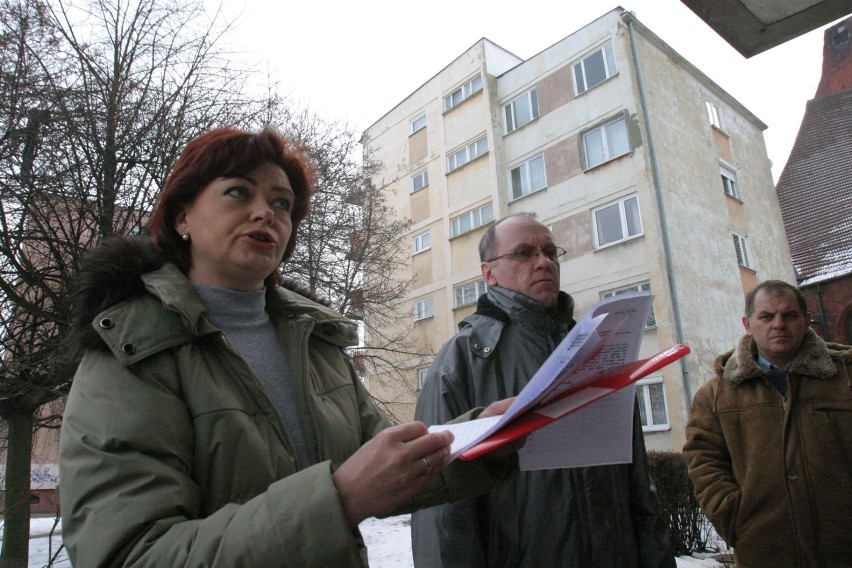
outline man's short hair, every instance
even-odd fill
[[[505,217],[497,221],[487,229],[481,238],[479,245],[480,262],[485,262],[487,258],[492,258],[496,253],[496,235],[495,231],[497,226],[509,219],[520,217],[527,217],[535,219],[537,215],[533,212],[518,212]]]
[[[760,283],[746,295],[745,306],[745,316],[750,318],[753,312],[755,297],[762,290],[771,295],[783,295],[788,293],[792,293],[796,299],[800,307],[803,316],[807,314],[807,307],[805,298],[801,291],[796,287],[786,282],[778,280],[767,280]]]

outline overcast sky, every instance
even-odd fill
[[[226,17],[237,18],[237,46],[264,67],[294,101],[334,120],[345,122],[362,132],[483,37],[526,60],[619,5],[593,2],[538,0],[511,2],[477,0],[414,2],[395,0],[312,0],[276,3],[247,0],[223,0]],[[620,6],[631,11],[645,25],[768,125],[764,135],[776,182],[790,152],[808,100],[813,98],[821,75],[823,35],[827,25],[746,60],[679,0],[625,0]]]

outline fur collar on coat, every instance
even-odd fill
[[[103,343],[91,324],[99,313],[121,301],[143,295],[146,291],[141,275],[157,270],[170,261],[149,237],[115,237],[105,240],[87,254],[78,273],[72,294],[73,314],[68,349],[73,359],[79,359],[85,349],[101,347]],[[322,305],[329,306],[328,302],[312,293],[303,285],[290,278],[281,278],[281,286]]]
[[[826,380],[840,373],[852,389],[852,368],[852,346],[835,343],[826,343],[810,328],[804,338],[802,346],[793,362],[790,372],[813,378]],[[737,348],[718,357],[715,362],[715,373],[735,386],[746,381],[766,377],[766,374],[756,361],[757,347],[752,336],[747,334],[741,338]]]

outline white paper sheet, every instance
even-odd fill
[[[604,299],[591,308],[564,339],[530,380],[504,415],[475,420],[459,424],[430,426],[429,431],[451,430],[455,437],[448,462],[454,460],[463,452],[486,438],[523,413],[549,400],[566,389],[592,381],[599,372],[637,359],[646,320],[653,300],[652,296],[646,293],[629,293]],[[588,413],[609,424],[616,421],[617,416],[624,412],[626,408],[605,406],[608,410],[601,414]],[[615,394],[591,404],[588,408],[596,407]],[[541,446],[540,451],[550,451],[554,446]],[[566,459],[563,454],[558,460],[563,463]],[[533,446],[524,453],[534,453]],[[627,428],[627,436],[631,435],[631,429]],[[565,422],[566,417],[554,424]],[[528,463],[538,463],[528,458]],[[632,413],[628,417],[632,425]],[[633,393],[633,388],[624,390]],[[610,455],[602,450],[602,455]]]

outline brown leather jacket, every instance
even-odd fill
[[[721,537],[733,548],[738,568],[773,566],[822,567],[852,566],[852,379],[852,347],[824,342],[810,329],[788,375],[789,386],[786,400],[769,382],[768,377],[755,360],[756,346],[751,336],[743,336],[736,350],[720,356],[716,362],[716,376],[696,392],[686,429],[687,439],[684,451],[700,505]]]

